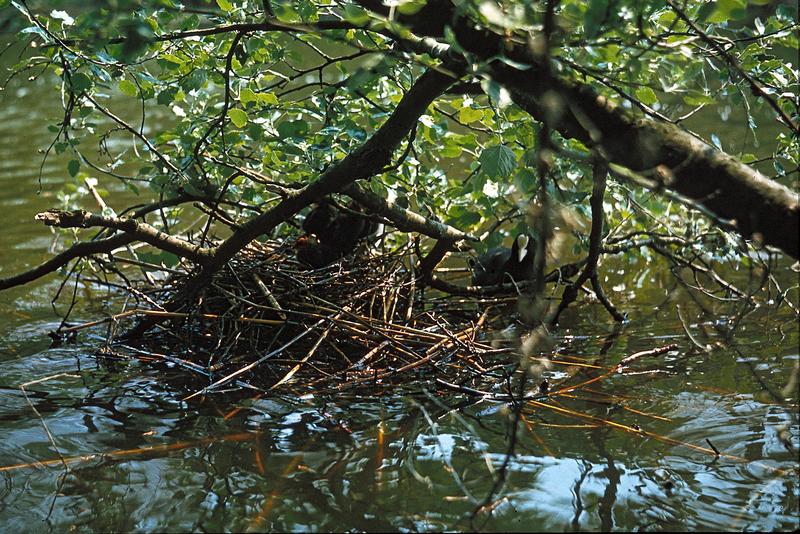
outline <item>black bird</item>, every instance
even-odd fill
[[[515,239],[511,249],[504,247],[493,248],[474,259],[470,258],[469,263],[472,273],[472,284],[476,286],[483,286],[498,285],[511,280],[518,282],[532,279],[534,272],[534,256],[532,239],[526,234],[519,234]]]
[[[309,235],[299,237],[295,245],[296,249],[296,255],[298,259],[314,268],[320,268],[334,262],[341,257],[338,250],[330,246],[320,242],[316,237]]]
[[[307,234],[313,234],[313,237],[308,235],[301,237],[297,242],[297,258],[316,268],[329,264],[354,251],[360,240],[375,233],[377,226],[362,213],[361,209],[355,202],[351,202],[347,210],[340,209],[325,197],[306,217],[302,225]]]

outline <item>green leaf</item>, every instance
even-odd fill
[[[242,104],[246,104],[257,100],[257,96],[255,92],[248,88],[245,88],[240,91],[239,99]]]
[[[475,224],[481,221],[481,216],[478,210],[476,210],[471,206],[468,207],[460,205],[452,205],[448,211],[447,215],[450,223],[462,228]]]
[[[463,107],[459,112],[459,121],[465,124],[469,124],[475,121],[477,121],[483,118],[483,111],[475,109],[468,107]]]
[[[233,6],[230,1],[226,0],[216,0],[217,5],[224,11],[226,12],[230,12],[233,10]]]
[[[400,14],[407,15],[413,15],[420,11],[427,4],[427,0],[403,0],[397,5],[397,9]]]
[[[178,88],[174,87],[170,87],[160,92],[157,97],[157,103],[163,105],[169,105],[173,102],[178,91]]]
[[[258,100],[261,104],[270,105],[278,105],[279,101],[276,95],[272,93],[259,93],[257,96]]]
[[[137,87],[134,83],[127,79],[123,79],[118,84],[120,91],[124,94],[131,97],[136,96],[138,91]]]
[[[658,100],[656,93],[652,89],[648,87],[639,87],[635,92],[636,97],[644,104],[650,106],[656,103]]]
[[[366,24],[369,20],[369,15],[366,10],[354,4],[347,4],[345,6],[343,15],[346,21],[358,26]]]
[[[79,160],[75,159],[73,159],[68,162],[67,167],[68,172],[71,177],[75,177],[77,174],[80,168],[80,164]]]
[[[601,29],[601,25],[605,22],[606,16],[608,12],[608,0],[591,0],[584,16],[584,30],[586,38],[592,38],[599,34]]]
[[[169,53],[159,54],[158,59],[162,59],[167,61],[176,65],[182,65],[186,62],[179,57],[173,54]]]
[[[202,88],[206,84],[208,73],[203,69],[197,69],[192,71],[192,73],[181,81],[181,86],[186,92]]]
[[[440,152],[441,157],[448,158],[455,158],[461,155],[462,151],[462,147],[455,143],[447,142],[442,148]]]
[[[715,11],[708,17],[707,22],[716,23],[723,23],[742,18],[746,15],[747,0],[719,0],[713,3],[716,5]]]
[[[484,149],[479,158],[484,173],[490,177],[500,177],[505,178],[510,176],[516,166],[516,157],[513,151],[504,145],[497,145]]]
[[[495,81],[491,79],[483,79],[481,82],[481,86],[484,92],[503,110],[511,104],[511,97],[509,92],[503,87]]]
[[[710,104],[714,102],[714,99],[710,95],[706,95],[702,93],[698,92],[692,92],[691,94],[684,97],[683,100],[685,103],[691,106],[698,106],[706,104]]]
[[[228,116],[236,127],[241,128],[247,124],[248,120],[248,114],[241,110],[236,108],[228,109]]]
[[[309,130],[309,126],[307,122],[303,120],[296,120],[292,121],[287,121],[280,124],[277,128],[278,132],[282,138],[295,137],[304,137]]]
[[[82,73],[75,73],[70,78],[73,89],[75,93],[80,93],[84,92],[88,90],[92,87],[93,83],[91,79],[86,75]]]

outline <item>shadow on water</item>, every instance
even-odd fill
[[[666,299],[674,292],[660,265],[625,266],[610,271],[614,298],[633,318],[624,328],[616,328],[599,305],[582,305],[568,310],[558,334],[558,359],[610,369],[625,355],[676,342],[681,350],[641,363],[636,370],[653,372],[613,376],[571,396],[565,395],[526,409],[507,487],[491,510],[468,521],[473,510],[489,491],[508,448],[508,407],[499,403],[425,391],[377,399],[357,397],[245,399],[221,396],[190,403],[180,400],[191,387],[177,370],[93,357],[98,342],[86,335],[75,344],[48,349],[47,333],[59,325],[49,300],[60,283],[55,275],[36,285],[0,293],[0,478],[0,522],[8,532],[84,530],[106,531],[269,530],[444,530],[481,528],[485,530],[792,530],[798,528],[798,451],[797,390],[782,404],[764,392],[764,382],[780,390],[798,361],[798,326],[794,314],[768,305],[751,313],[740,323],[735,347],[704,352],[691,349],[675,311],[680,302],[688,325],[699,332],[728,317],[722,307],[714,317],[705,317],[684,297]],[[0,97],[0,200],[5,230],[0,233],[0,277],[23,270],[47,257],[51,234],[30,220],[35,212],[55,205],[67,159],[53,155],[42,169],[42,193],[36,195],[41,149],[50,142],[46,131],[27,127],[57,118],[59,106],[46,83],[11,88]],[[602,372],[594,367],[554,365],[546,372],[551,385],[581,383]],[[90,304],[75,315],[100,316],[106,300],[90,294]],[[719,458],[690,446],[708,448],[707,440],[728,457]],[[18,385],[47,377],[55,378],[27,387],[29,404]],[[49,440],[42,423],[46,424],[58,448]]]

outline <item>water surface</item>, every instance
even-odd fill
[[[508,464],[508,482],[486,513],[472,514],[489,492],[509,448],[508,406],[419,386],[384,397],[265,397],[255,400],[223,395],[196,401],[181,401],[195,386],[179,370],[95,357],[103,331],[83,333],[75,344],[51,348],[47,334],[61,322],[50,301],[63,278],[56,274],[24,287],[0,292],[0,477],[0,524],[9,532],[87,531],[402,530],[791,530],[798,529],[798,386],[780,403],[765,389],[782,390],[798,360],[798,323],[792,311],[759,297],[760,306],[743,318],[732,345],[705,352],[692,349],[677,315],[677,305],[695,335],[712,344],[721,340],[714,329],[741,311],[734,302],[717,303],[713,316],[705,316],[677,286],[660,263],[608,264],[610,296],[632,319],[620,329],[598,304],[571,307],[555,334],[557,358],[610,368],[626,355],[675,342],[680,347],[664,356],[638,361],[634,370],[654,372],[611,376],[568,397],[562,396],[528,408],[518,434],[517,453]],[[52,233],[31,219],[37,211],[58,206],[57,193],[66,179],[67,155],[52,155],[39,170],[51,134],[44,125],[59,119],[60,103],[47,80],[32,84],[11,84],[0,96],[0,205],[4,230],[0,234],[0,277],[19,272],[49,257]],[[101,288],[77,288],[81,303],[71,319],[103,317],[119,304]],[[578,384],[604,371],[553,364],[545,374],[553,385]],[[131,198],[120,185],[101,177],[115,207],[123,207]],[[776,274],[784,288],[798,282],[784,261]],[[55,309],[63,314],[73,291],[69,284]],[[708,455],[709,441],[727,457]],[[728,273],[746,286],[747,273]],[[48,378],[27,388],[28,400],[19,385]]]

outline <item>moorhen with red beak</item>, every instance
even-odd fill
[[[307,215],[302,225],[307,234],[298,239],[296,245],[298,259],[315,268],[319,268],[334,262],[344,256],[353,252],[361,239],[374,233],[377,227],[363,215],[360,208],[355,202],[351,202],[346,211],[338,208],[326,197]]]

